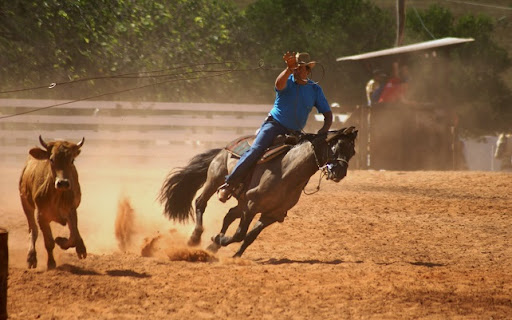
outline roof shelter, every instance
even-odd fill
[[[445,38],[408,45],[391,48],[355,55],[337,58],[336,61],[358,61],[389,56],[396,55],[425,51],[429,50],[433,50],[444,47],[457,45],[474,41],[474,38],[461,38],[447,37]]]

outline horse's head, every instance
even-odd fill
[[[353,127],[349,127],[341,130],[329,132],[326,140],[330,150],[327,156],[326,168],[327,174],[327,180],[332,180],[335,182],[339,182],[345,177],[347,173],[349,160],[355,155],[355,141],[358,131]]]

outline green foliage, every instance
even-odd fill
[[[342,65],[335,60],[340,56],[371,51],[384,47],[394,39],[393,31],[389,26],[393,20],[381,10],[367,1],[355,0],[338,1],[334,0],[298,0],[294,1],[286,0],[261,0],[255,2],[246,9],[244,29],[252,36],[245,39],[243,47],[253,60],[261,59],[278,68],[276,72],[263,74],[260,83],[273,84],[276,75],[283,67],[282,55],[287,51],[306,51],[310,53],[312,58],[320,62],[313,75],[314,80],[320,80],[325,92],[331,102],[337,101],[346,104],[359,104],[364,93],[362,89],[368,77],[368,72],[363,72],[354,65]],[[268,84],[263,90],[269,91],[270,87]]]
[[[46,89],[16,92],[13,97],[44,97],[78,99],[97,95],[104,99],[120,99],[182,101],[209,101],[239,103],[272,103],[274,95],[273,86],[276,75],[285,67],[281,56],[287,51],[306,51],[319,62],[313,73],[313,79],[320,82],[330,102],[337,102],[345,106],[353,106],[364,103],[364,86],[370,75],[373,64],[339,63],[335,58],[392,47],[395,39],[395,12],[381,10],[369,0],[267,0],[249,1],[238,7],[229,0],[10,0],[0,2],[0,65],[1,91],[74,81],[51,90]],[[462,124],[471,132],[484,133],[499,128],[510,128],[512,121],[512,94],[500,75],[511,66],[508,53],[493,40],[494,20],[482,15],[467,15],[456,18],[448,9],[436,4],[422,11],[408,6],[405,44],[451,36],[475,38],[475,42],[440,55],[448,62],[443,75],[435,74],[433,67],[424,67],[421,82],[458,113]],[[446,85],[447,94],[437,94],[441,84]],[[135,87],[144,87],[134,91],[127,90]],[[264,69],[257,68],[264,61]]]
[[[512,94],[500,75],[511,66],[511,62],[508,53],[493,40],[494,23],[489,17],[481,15],[464,15],[457,19],[446,9],[436,5],[432,5],[427,9],[418,13],[408,12],[407,18],[408,34],[409,39],[421,35],[416,41],[431,40],[430,34],[435,34],[436,38],[451,37],[473,38],[475,41],[449,52],[449,56],[446,62],[450,71],[442,75],[436,74],[431,75],[431,79],[424,79],[425,82],[441,82],[446,76],[448,88],[439,88],[450,92],[444,100],[460,115],[461,125],[470,134],[492,134],[496,130],[510,130],[512,121],[512,111],[510,107],[512,103]]]
[[[33,94],[40,97],[46,94],[76,98],[147,85],[146,89],[132,94],[138,98],[175,100],[192,99],[209,99],[212,93],[208,82],[195,83],[175,80],[192,76],[183,72],[198,72],[189,68],[180,68],[165,76],[161,73],[156,77],[138,79],[132,77],[144,72],[237,59],[238,43],[234,42],[231,33],[236,31],[240,12],[229,1],[189,0],[163,0],[159,1],[137,0],[132,1],[120,0],[46,0],[42,2],[34,0],[20,0],[11,2],[3,1],[0,5],[0,51],[7,53],[0,58],[0,75],[4,81],[3,90],[20,87],[88,78],[97,78],[86,83],[88,87],[73,85],[77,92],[68,87],[61,91],[58,86],[50,93],[42,91]],[[99,80],[107,76],[134,73],[131,78]],[[166,81],[163,85],[149,87],[149,85]],[[126,94],[118,99],[126,99],[131,97]],[[218,86],[219,91],[225,91],[223,86]],[[224,77],[223,81],[229,81],[229,77]]]

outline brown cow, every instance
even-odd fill
[[[84,142],[84,138],[77,144],[65,141],[59,141],[46,143],[39,135],[39,140],[44,149],[38,148],[32,148],[20,178],[19,187],[21,202],[28,221],[30,238],[29,249],[27,258],[28,268],[37,268],[37,257],[35,246],[38,234],[34,213],[37,209],[37,219],[44,238],[45,245],[48,255],[47,268],[52,269],[56,267],[53,252],[56,243],[64,250],[75,246],[77,254],[80,259],[86,258],[87,254],[84,243],[79,233],[77,223],[77,209],[81,200],[81,192],[76,168],[73,163],[75,158],[80,154],[80,149]],[[68,224],[70,232],[70,238],[57,237],[54,241],[50,225],[52,221],[64,225]]]

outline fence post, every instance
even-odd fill
[[[6,229],[0,228],[0,320],[7,320],[7,289],[8,267],[8,233]]]

